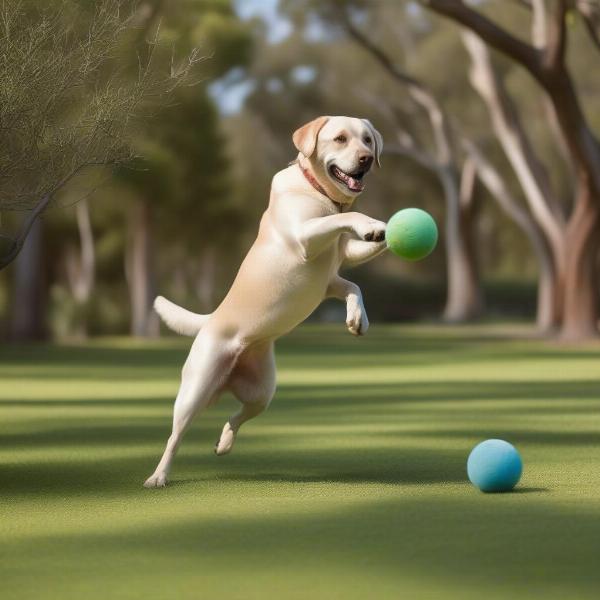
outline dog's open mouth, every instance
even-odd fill
[[[361,192],[364,187],[363,178],[366,172],[365,170],[358,170],[352,173],[346,173],[334,164],[330,166],[329,170],[332,176],[341,182],[353,192]]]

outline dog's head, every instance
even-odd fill
[[[302,157],[308,160],[313,171],[319,182],[334,199],[345,203],[350,202],[364,190],[364,178],[371,168],[374,161],[380,167],[380,156],[383,144],[382,136],[367,119],[338,116],[332,117],[322,116],[304,125],[294,132],[293,140]]]

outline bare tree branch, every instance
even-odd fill
[[[499,171],[494,166],[491,162],[486,159],[484,154],[473,141],[463,137],[461,141],[463,148],[475,166],[480,179],[485,186],[496,199],[499,205],[506,214],[523,230],[530,236],[534,228],[537,232],[538,237],[540,234],[535,222],[527,210],[523,208],[510,191]]]
[[[29,214],[22,225],[17,236],[13,238],[3,235],[3,239],[10,240],[10,249],[2,256],[0,256],[0,270],[15,260],[21,250],[30,231],[38,217],[46,210],[53,196],[61,189],[87,165],[79,165],[74,169],[59,182],[55,186],[55,187],[43,196],[34,208]]]
[[[0,270],[8,265],[15,260],[19,253],[22,249],[28,234],[39,216],[47,207],[52,197],[48,194],[41,199],[36,207],[30,213],[22,226],[20,231],[17,237],[11,240],[11,245],[8,251],[2,256],[0,256]],[[8,237],[3,235],[2,237],[8,240]]]
[[[533,44],[538,50],[542,51],[546,48],[548,41],[548,32],[547,13],[546,0],[531,0],[530,7],[532,11],[532,16],[531,35]]]
[[[471,82],[486,104],[490,113],[494,130],[524,190],[532,211],[536,216],[552,243],[558,248],[563,244],[564,219],[558,209],[559,203],[553,192],[550,179],[544,167],[537,157],[521,122],[515,106],[497,75],[486,46],[478,36],[469,31],[462,31],[463,42],[469,53],[472,61]]]
[[[51,9],[27,7],[20,1],[0,2],[0,133],[0,210],[16,210],[31,211],[19,233],[13,239],[3,234],[3,240],[11,240],[9,250],[0,261],[0,268],[5,267],[18,254],[35,220],[49,205],[55,192],[85,166],[122,164],[134,158],[131,143],[136,123],[142,120],[142,107],[160,107],[177,86],[187,82],[192,67],[201,60],[197,51],[192,51],[183,64],[162,70],[153,64],[153,55],[158,41],[144,42],[149,48],[147,56],[140,64],[137,78],[124,74],[129,65],[122,52],[123,35],[133,27],[133,14],[123,14],[123,0],[100,0],[91,4],[89,13],[84,9],[76,11],[77,19],[70,13],[71,3],[66,1]]]
[[[443,111],[434,96],[423,83],[402,71],[391,58],[358,28],[353,23],[347,14],[343,11],[342,20],[349,35],[379,63],[395,80],[406,86],[409,94],[414,101],[426,111],[431,127],[434,138],[438,162],[448,164],[452,159],[452,149],[447,120]]]
[[[586,27],[591,40],[598,50],[600,50],[600,36],[599,32],[600,26],[600,3],[596,0],[576,0],[575,5],[577,10],[581,16]]]
[[[567,0],[556,0],[554,12],[548,26],[547,45],[544,55],[543,65],[548,69],[556,69],[564,65],[565,52],[567,39],[566,17],[568,6]]]
[[[544,68],[542,61],[543,53],[513,36],[482,15],[459,0],[420,0],[424,5],[464,26],[478,35],[489,45],[501,51],[527,69],[531,74],[548,93],[555,108],[560,127],[578,169],[593,186],[594,196],[600,203],[600,143],[590,127],[584,114],[571,76],[564,62],[559,60],[555,68],[550,69]],[[564,49],[564,36],[558,35],[555,42],[559,58]],[[562,14],[562,5],[558,5],[558,15]]]
[[[583,17],[584,23],[588,31],[591,40],[598,50],[600,50],[600,36],[592,20],[586,17]]]
[[[395,155],[407,157],[413,160],[424,168],[436,174],[439,172],[439,164],[429,155],[425,152],[421,150],[412,142],[407,143],[407,138],[403,138],[399,136],[402,141],[396,144],[386,144],[383,151],[384,154]]]
[[[475,197],[476,176],[477,172],[475,163],[468,154],[465,160],[464,160],[461,172],[459,190],[459,202],[462,208],[468,211],[471,210]]]
[[[370,105],[381,114],[395,132],[396,138],[396,144],[385,144],[383,154],[397,155],[407,157],[413,160],[424,168],[437,174],[440,165],[435,156],[425,150],[422,146],[418,146],[413,136],[407,131],[399,127],[397,119],[391,106],[380,97],[363,88],[358,88],[355,93],[361,100]]]
[[[461,0],[420,0],[423,5],[432,9],[438,13],[450,18],[475,32],[494,48],[510,56],[531,72],[534,77],[538,78],[540,74],[540,57],[538,51],[530,45],[511,34],[477,11],[467,5]]]

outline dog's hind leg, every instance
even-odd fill
[[[169,438],[163,455],[154,472],[144,483],[145,488],[164,487],[167,483],[171,465],[183,436],[195,416],[213,402],[222,389],[236,363],[241,351],[239,344],[233,340],[223,340],[207,332],[202,332],[196,338],[182,371],[182,380],[174,407],[172,432]]]
[[[230,377],[227,387],[242,404],[240,410],[230,417],[223,429],[220,437],[215,446],[215,453],[220,456],[229,453],[232,448],[239,429],[243,423],[263,412],[269,405],[275,392],[276,384],[276,373],[273,343],[269,342],[259,347],[251,348],[241,355]]]

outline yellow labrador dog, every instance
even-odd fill
[[[215,447],[216,455],[223,455],[231,451],[240,426],[266,409],[274,395],[276,382],[273,341],[291,330],[308,317],[325,298],[331,297],[346,301],[348,330],[355,335],[365,334],[369,325],[360,290],[357,285],[338,276],[338,269],[366,262],[385,251],[385,223],[351,210],[353,203],[364,188],[364,179],[374,161],[379,165],[382,137],[367,119],[322,116],[304,125],[293,134],[293,141],[299,152],[297,160],[274,176],[268,206],[261,220],[257,238],[244,260],[229,292],[218,308],[210,316],[192,313],[158,296],[154,308],[170,328],[182,334],[196,336],[182,371],[182,380],[174,407],[173,428],[160,463],[144,485],[151,488],[165,486],[173,459],[185,431],[196,414],[216,401],[223,391],[230,390],[241,403],[241,409],[228,420]]]

